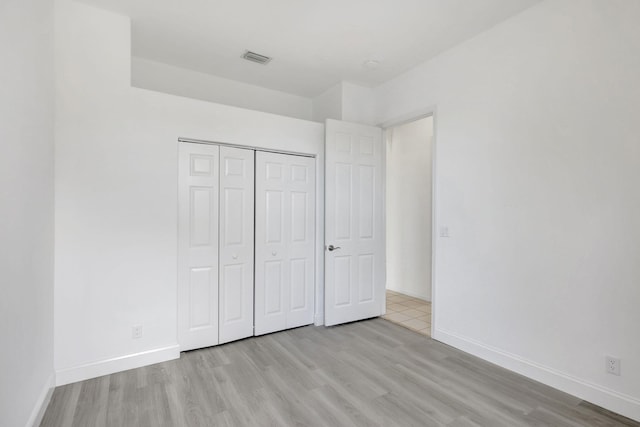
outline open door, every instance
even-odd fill
[[[385,295],[383,173],[383,159],[382,132],[380,128],[327,119],[326,128],[325,192],[325,323],[329,326],[379,316],[384,313]]]

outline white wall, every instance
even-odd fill
[[[313,99],[312,102],[312,120],[323,123],[328,119],[333,119],[340,120],[342,117],[342,83],[338,83]]]
[[[635,0],[547,0],[469,41],[375,89],[379,123],[436,105],[436,226],[449,226],[451,237],[437,239],[434,315],[436,338],[621,413],[640,420],[640,309],[640,244],[640,154],[638,113],[640,109],[640,3]],[[605,373],[605,354],[622,358],[622,377]]]
[[[431,267],[432,241],[431,216],[432,156],[433,117],[427,117],[387,129],[386,154],[386,247],[387,289],[431,301]]]
[[[56,22],[56,227],[55,362],[57,383],[61,384],[171,358],[178,355],[176,331],[177,231],[177,140],[180,136],[318,154],[318,173],[323,172],[324,128],[321,124],[201,101],[130,87],[130,23],[128,18],[66,0],[59,0]],[[319,247],[317,257],[318,265],[323,265],[323,216],[319,215],[317,229]],[[133,324],[143,324],[143,338],[136,340],[130,338]],[[319,186],[317,206],[323,212],[323,188]],[[323,278],[320,270],[316,280],[322,285]],[[323,184],[323,175],[317,175],[317,183]]]
[[[30,425],[37,421],[40,409],[48,400],[53,382],[53,186],[53,48],[52,44],[53,18],[53,3],[47,0],[8,0],[0,5],[0,49],[2,56],[0,79],[3,83],[0,99],[0,294],[0,367],[0,425],[9,427]]]
[[[348,82],[342,81],[316,97],[312,101],[312,120],[323,123],[328,119],[342,120],[356,123],[373,125],[375,118],[375,110],[374,106],[373,89]]]
[[[176,95],[260,111],[309,120],[312,118],[312,100],[307,98],[240,82],[223,78],[138,57],[132,57],[132,86]]]
[[[348,82],[342,82],[342,120],[352,122],[371,125],[375,125],[375,106],[372,88],[362,86]]]

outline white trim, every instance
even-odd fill
[[[434,329],[432,338],[502,367],[520,374],[554,388],[575,396],[579,398],[640,422],[640,399],[612,390],[524,358],[500,349],[482,343],[473,339],[448,331],[440,329]]]
[[[384,264],[384,273],[385,293],[384,298],[381,298],[381,313],[386,316],[387,312],[386,308],[387,304],[387,297],[386,290],[388,289],[387,258],[387,212],[388,208],[387,203],[387,153],[389,140],[392,135],[392,129],[382,128],[382,145],[381,149],[382,153],[382,201],[383,205],[382,214],[383,227],[382,240],[382,256]]]
[[[53,372],[46,381],[33,409],[31,414],[26,424],[27,427],[38,427],[41,423],[52,396],[55,386],[54,377],[55,379]]]
[[[325,287],[324,276],[325,270],[324,265],[325,249],[324,222],[324,210],[325,196],[324,187],[325,183],[324,174],[325,170],[324,157],[324,138],[323,140],[323,148],[315,159],[316,181],[316,199],[315,222],[315,272],[314,305],[314,326],[320,326],[324,325],[324,291]]]
[[[432,165],[432,202],[431,206],[432,210],[432,217],[431,221],[432,231],[432,243],[431,288],[431,333],[436,330],[436,310],[437,306],[436,301],[437,275],[436,277],[437,261],[436,257],[437,251],[437,245],[438,239],[437,226],[439,223],[437,215],[437,174],[438,122],[438,116],[437,107],[433,105],[430,109],[432,116],[432,151],[431,155]]]
[[[260,147],[256,146],[252,146],[230,143],[212,141],[197,139],[179,137],[178,142],[184,143],[188,143],[208,145],[217,145],[221,147],[226,147],[266,152],[279,154],[292,155],[302,157],[307,157],[316,158],[316,154],[299,152],[282,150],[273,149]]]
[[[136,368],[179,358],[180,356],[179,346],[177,344],[168,347],[160,348],[90,363],[76,367],[68,368],[56,371],[56,386],[59,386],[88,379]]]

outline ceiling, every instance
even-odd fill
[[[342,80],[369,86],[376,86],[451,47],[485,30],[531,6],[541,0],[180,0],[81,0],[86,3],[132,17],[132,45],[133,55],[226,78],[307,97],[314,97]],[[240,58],[246,49],[275,58],[267,65],[254,64]],[[380,62],[376,69],[369,69],[363,65],[368,59]]]

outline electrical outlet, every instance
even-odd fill
[[[132,338],[135,339],[139,339],[142,337],[143,333],[143,329],[142,325],[135,325],[133,326],[132,327]]]
[[[620,359],[612,356],[606,356],[606,372],[610,374],[619,376],[621,375],[620,370]]]

